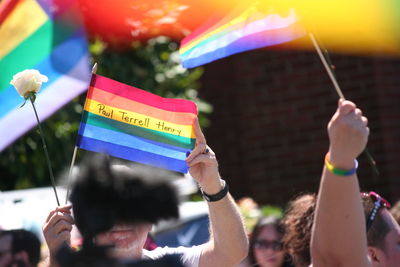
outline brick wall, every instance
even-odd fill
[[[336,108],[338,97],[318,57],[315,52],[257,50],[229,57],[206,65],[200,95],[209,101],[215,108],[211,118],[211,126],[205,131],[208,142],[216,152],[219,160],[221,173],[229,183],[234,197],[250,196],[260,203],[282,205],[295,195],[302,192],[317,191],[324,158],[328,148],[326,125]],[[392,200],[400,198],[400,163],[399,159],[400,141],[400,60],[353,56],[335,55],[331,57],[336,67],[337,78],[346,98],[355,101],[369,118],[371,133],[368,149],[375,159],[380,172],[380,177],[375,176],[365,156],[361,156],[359,169],[360,183],[364,190],[375,190]]]

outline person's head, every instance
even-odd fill
[[[395,205],[391,208],[390,212],[399,225],[400,225],[400,200],[398,201],[397,201]]]
[[[296,267],[310,266],[311,262],[310,247],[311,237],[316,201],[316,194],[304,194],[297,197],[289,203],[283,218],[283,223],[285,230],[285,234],[283,238],[284,249],[289,253]]]
[[[368,249],[368,253],[373,265],[377,267],[390,267],[399,266],[400,258],[400,227],[388,210],[390,208],[390,204],[380,196],[373,192],[368,193],[363,193],[362,197],[364,209],[364,213],[366,220]]]
[[[280,219],[274,216],[269,216],[260,218],[254,228],[250,236],[249,245],[249,259],[251,266],[264,267],[280,267],[284,266],[285,262],[285,252],[283,251],[282,240],[284,230],[281,224]]]
[[[141,256],[142,249],[152,225],[162,219],[174,218],[178,217],[178,201],[175,191],[169,183],[173,179],[177,177],[171,173],[153,168],[138,165],[134,165],[129,168],[125,166],[112,166],[108,158],[100,157],[91,160],[83,166],[77,178],[72,187],[70,199],[72,204],[76,224],[83,237],[84,244],[90,245],[95,238],[97,245],[114,245],[113,255],[119,258],[133,258]]]
[[[32,267],[37,266],[40,260],[40,248],[41,244],[37,236],[31,232],[26,230],[20,229],[14,230],[6,230],[0,231],[0,266],[19,266]]]

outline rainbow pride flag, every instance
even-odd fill
[[[400,53],[400,1],[396,0],[300,0],[250,0],[244,1],[218,0],[218,18],[204,25],[185,38],[181,43],[181,48],[180,52],[183,65],[188,68],[197,66],[237,53],[256,48],[278,44],[293,40],[307,32],[312,33],[324,47],[331,52],[373,56],[381,55],[398,57]],[[311,51],[315,51],[313,44],[309,38],[301,38],[289,46]],[[197,13],[210,14],[207,3],[196,9]],[[233,11],[228,13],[235,5],[240,5]]]
[[[194,148],[195,140],[193,125],[197,115],[197,106],[189,100],[164,98],[131,86],[113,80],[102,76],[93,74],[88,92],[77,140],[77,146],[86,150],[108,154],[117,157],[178,172],[185,173],[189,170],[185,161],[187,152]]]
[[[299,23],[294,9],[284,12],[268,12],[260,11],[258,5],[254,4],[241,11],[234,11],[223,19],[216,22],[209,22],[182,40],[179,52],[183,66],[187,68],[193,68],[237,53],[259,48],[288,42],[301,37],[305,35],[305,30]]]
[[[43,120],[81,93],[87,89],[90,78],[87,44],[85,34],[79,18],[79,11],[75,0],[4,0],[0,6],[0,68],[1,72],[0,79],[0,127],[1,131],[0,146],[0,151],[37,124],[31,104],[19,108],[24,101],[18,94],[14,87],[9,84],[14,74],[25,69],[36,69],[49,78],[49,82],[43,84],[42,88],[37,97],[36,102],[39,118]]]

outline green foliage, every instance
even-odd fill
[[[277,206],[267,205],[265,205],[260,207],[261,213],[264,216],[275,216],[281,218],[283,215],[283,209],[281,207]]]
[[[103,42],[95,41],[90,45],[93,61],[98,63],[98,69],[97,74],[152,92],[164,97],[181,98],[189,99],[197,103],[199,111],[200,124],[204,127],[208,125],[208,121],[204,115],[212,111],[211,105],[197,97],[197,91],[200,87],[199,80],[203,72],[201,68],[190,70],[183,69],[178,61],[177,44],[164,37],[160,37],[155,39],[149,40],[147,44],[134,43],[130,49],[119,52],[109,50]],[[15,142],[1,153],[0,162],[0,191],[46,186],[50,185],[50,180],[40,136],[36,127]],[[69,167],[81,118],[85,97],[85,93],[73,100],[44,122],[41,123],[45,136],[54,173],[57,177]],[[85,151],[79,149],[78,158],[85,156]],[[37,105],[37,109],[42,108]]]
[[[190,194],[189,200],[192,201],[196,202],[199,201],[204,201],[203,197],[201,193],[196,193],[191,195]]]
[[[20,138],[5,150],[1,152],[0,163],[1,176],[0,183],[1,190],[8,190],[37,187],[50,185],[50,180],[45,157],[39,132],[37,126]],[[54,173],[59,174],[70,162],[80,121],[80,114],[85,95],[73,100],[54,115],[46,121],[41,123],[50,157]],[[40,110],[40,105],[35,107]]]
[[[265,205],[259,206],[252,198],[248,197],[240,198],[237,203],[241,214],[244,221],[245,228],[248,233],[251,233],[256,224],[261,217],[274,216],[281,218],[283,215],[283,211],[281,207],[269,205]]]

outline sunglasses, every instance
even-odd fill
[[[269,249],[269,248],[275,251],[281,251],[283,248],[283,246],[282,242],[276,241],[258,240],[254,242],[254,248],[259,249]]]
[[[365,198],[366,197],[370,197],[374,202],[374,206],[369,215],[368,214],[367,225],[367,233],[370,228],[379,210],[382,206],[388,209],[391,207],[390,203],[385,199],[378,194],[372,191],[368,193],[364,193],[361,195]]]

